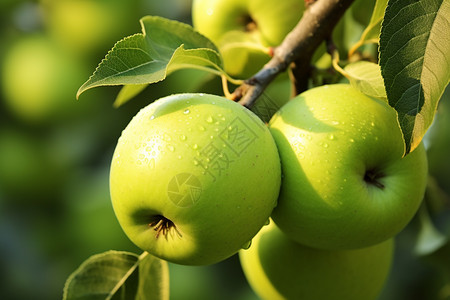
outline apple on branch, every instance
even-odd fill
[[[393,257],[394,240],[390,239],[370,247],[352,250],[323,250],[311,248],[292,241],[272,222],[268,226],[264,226],[254,239],[250,248],[239,252],[240,262],[244,273],[251,287],[261,298],[266,300],[299,299],[327,300],[332,299],[359,300],[375,300],[380,293],[389,274]]]
[[[273,117],[269,123],[270,130],[276,142],[280,154],[283,177],[278,205],[271,216],[275,222],[285,233],[298,242],[313,247],[327,249],[351,249],[365,247],[379,243],[392,237],[401,231],[413,217],[423,199],[427,180],[427,158],[423,144],[404,157],[404,142],[396,117],[395,111],[385,102],[366,96],[347,84],[334,84],[311,89],[297,96],[281,108]]]
[[[112,161],[110,177],[110,189],[113,207],[120,224],[127,235],[138,247],[160,258],[176,263],[190,265],[212,264],[227,258],[246,246],[268,219],[277,201],[281,179],[281,167],[276,145],[266,125],[254,114],[237,103],[219,96],[203,94],[180,94],[162,98],[144,108],[136,115],[123,132],[118,142]]]
[[[214,42],[218,47],[224,59],[225,71],[232,76],[245,79],[259,71],[270,59],[270,47],[277,47],[289,32],[293,29],[303,15],[304,7],[304,0],[285,0],[281,1],[271,0],[193,0],[192,15],[194,28]]]

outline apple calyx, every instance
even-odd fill
[[[156,230],[155,238],[158,239],[158,237],[162,234],[166,239],[170,231],[175,231],[179,238],[183,237],[173,222],[165,217],[161,215],[156,215],[155,217],[154,215],[154,220],[147,225],[152,228],[155,232]]]
[[[376,186],[378,188],[383,189],[385,188],[384,184],[379,181],[380,178],[384,177],[384,175],[383,173],[376,170],[367,170],[364,175],[364,181],[368,184]]]
[[[256,30],[257,30],[258,27],[256,21],[252,18],[250,14],[246,14],[246,15],[242,17],[241,21],[241,25],[242,23],[244,27],[246,32],[252,32]]]

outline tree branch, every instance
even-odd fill
[[[331,35],[333,29],[348,7],[352,4],[353,0],[319,0],[309,5],[302,18],[296,26],[286,37],[279,47],[275,47],[272,59],[257,73],[252,77],[247,80],[233,92],[233,98],[248,108],[252,107],[256,100],[262,93],[269,83],[276,78],[279,73],[284,71],[295,62],[293,73],[295,77],[295,84],[297,92],[307,89],[307,84],[309,76],[311,59],[315,51],[321,43]]]

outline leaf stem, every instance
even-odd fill
[[[332,65],[335,70],[348,79],[352,78],[351,77],[339,64],[340,59],[338,50],[336,49],[335,49],[332,54]]]

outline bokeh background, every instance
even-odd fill
[[[139,19],[146,15],[156,15],[191,23],[191,1],[185,0],[42,0],[38,1],[14,0],[1,0],[0,5],[0,299],[61,299],[65,279],[89,256],[112,249],[141,253],[125,236],[115,218],[110,201],[108,181],[110,162],[118,136],[139,109],[158,98],[172,93],[197,91],[221,94],[220,80],[198,71],[178,71],[162,82],[152,85],[136,98],[117,109],[112,105],[120,87],[103,87],[87,91],[76,101],[76,91],[89,77],[114,43],[124,37],[141,31]],[[414,253],[423,228],[418,217],[398,236],[393,270],[381,298],[385,300],[420,299],[450,299],[449,272],[450,268],[450,248],[442,242],[450,235],[449,208],[450,182],[450,91],[447,91],[440,106],[436,121],[426,138],[431,170],[430,188],[427,194],[427,208],[440,235],[434,233],[425,235],[430,245],[439,240],[444,245],[432,255],[418,256]],[[171,299],[258,299],[249,287],[242,273],[237,256],[215,265],[202,267],[170,265]],[[370,5],[366,6],[366,10],[347,16],[353,26],[341,26],[340,30],[348,31],[348,36],[359,37]]]

